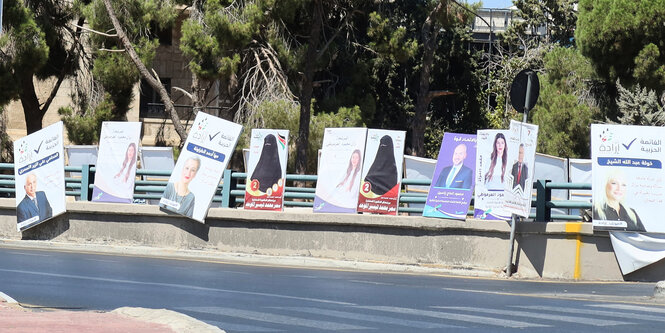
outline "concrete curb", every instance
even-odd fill
[[[207,250],[190,250],[175,248],[160,248],[141,246],[133,246],[65,243],[61,242],[26,240],[14,240],[0,239],[0,247],[51,250],[69,252],[77,252],[120,255],[125,255],[182,260],[188,260],[246,265],[259,265],[323,269],[363,271],[447,275],[471,277],[500,278],[500,272],[482,270],[472,267],[439,267],[431,265],[405,265],[376,262],[349,261],[309,257],[289,256],[277,256],[237,253],[216,252]]]
[[[122,307],[109,312],[151,323],[162,324],[168,326],[177,333],[187,333],[191,332],[204,333],[224,333],[225,331],[184,314],[166,309],[151,309],[132,307]]]

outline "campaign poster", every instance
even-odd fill
[[[592,124],[591,135],[593,222],[593,228],[641,232],[665,232],[661,211],[665,197],[665,176],[662,165],[665,158],[662,139],[665,135],[662,127]]]
[[[159,204],[161,208],[167,211],[182,215],[203,223],[221,178],[234,150],[243,126],[202,112],[198,112],[186,141],[183,147]]]
[[[422,216],[465,220],[469,208],[475,182],[475,177],[477,142],[476,135],[468,134],[445,133],[442,142],[427,199]]]
[[[536,149],[537,143],[538,126],[536,125],[511,120],[507,145],[507,151],[509,171],[507,173],[507,181],[504,182],[504,207],[509,213],[524,217],[528,217],[531,210],[532,192],[534,178]]]
[[[375,129],[369,129],[367,133],[367,140],[365,150],[365,156],[362,171],[360,194],[358,201],[358,212],[391,215],[396,215],[401,185],[403,162],[403,155],[406,132]]]
[[[286,180],[286,170],[288,150],[288,142],[289,130],[261,129],[253,129],[251,133],[250,146],[248,160],[248,164],[244,205],[244,209],[257,210],[283,211],[283,204],[284,191]]]
[[[63,144],[63,123],[59,122],[33,133],[14,142],[16,204],[17,216],[17,230],[21,232],[39,224],[65,212],[66,210]]]
[[[367,128],[325,128],[316,188],[313,211],[317,213],[356,213],[358,200],[367,132]]]
[[[507,138],[509,135],[509,130],[477,130],[477,150],[475,176],[475,185],[474,218],[490,220],[507,220],[511,218],[510,213],[504,207],[505,184],[508,180],[508,176],[510,173],[510,167],[508,164],[508,155]]]
[[[102,123],[98,156],[97,160],[92,201],[99,202],[131,203],[133,198],[136,170],[136,163],[138,154],[141,126],[140,122],[109,122]]]

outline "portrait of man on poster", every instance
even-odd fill
[[[436,181],[434,186],[444,188],[471,189],[473,173],[470,168],[464,165],[464,161],[467,156],[467,145],[462,143],[456,146],[453,152],[452,159],[453,164],[444,168],[443,168]]]
[[[17,207],[17,222],[22,222],[38,216],[39,217],[38,221],[42,221],[51,217],[52,217],[52,209],[44,191],[37,191],[37,178],[35,173],[31,173],[26,177],[26,181],[24,187],[26,194],[22,201],[21,201]]]
[[[524,161],[525,149],[524,144],[520,144],[519,149],[517,162],[513,164],[511,173],[513,177],[513,188],[520,187],[524,192],[526,178],[528,178],[528,167]]]

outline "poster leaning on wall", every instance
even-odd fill
[[[231,157],[242,129],[241,125],[201,112],[199,112],[196,117],[167,185],[159,204],[161,208],[167,211],[182,215],[203,223],[224,171]]]
[[[325,128],[322,149],[313,209],[314,213],[356,213],[360,186],[360,182],[367,132],[367,128]]]
[[[477,151],[475,177],[475,188],[474,217],[479,219],[496,220],[507,220],[511,218],[510,214],[504,207],[504,190],[510,171],[510,167],[508,163],[507,138],[509,134],[509,130],[479,130],[477,133]]]
[[[260,129],[253,129],[251,134],[248,164],[244,209],[253,210],[283,211],[283,206],[284,189],[286,181],[286,169],[288,150],[288,130]]]
[[[476,152],[477,148],[476,135],[451,133],[445,133],[443,138],[425,207],[423,211],[423,216],[430,217],[450,218],[464,220],[467,216],[475,182]]]
[[[59,122],[33,133],[14,142],[15,171],[17,223],[17,230],[22,231],[31,228],[65,212],[66,208],[65,201],[65,188],[63,142],[63,123]]]
[[[97,160],[92,201],[103,202],[131,203],[133,198],[136,170],[136,164],[138,153],[141,126],[141,122],[103,122],[100,135],[100,140],[99,151]]]
[[[392,215],[396,216],[401,185],[403,162],[403,153],[406,132],[402,131],[397,131],[374,129],[369,129],[367,133],[367,140],[361,180],[360,193],[358,201],[358,212]]]
[[[665,156],[662,139],[665,135],[662,127],[593,124],[591,128],[592,168],[593,224],[595,228],[630,231],[665,232],[665,223],[663,222],[661,210],[665,199],[665,175],[662,167]]]

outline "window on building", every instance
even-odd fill
[[[166,114],[164,105],[159,96],[158,92],[151,87],[146,80],[142,79],[140,83],[140,97],[139,104],[140,102],[139,118],[166,118]],[[170,96],[171,82],[171,78],[160,78],[160,79]]]

